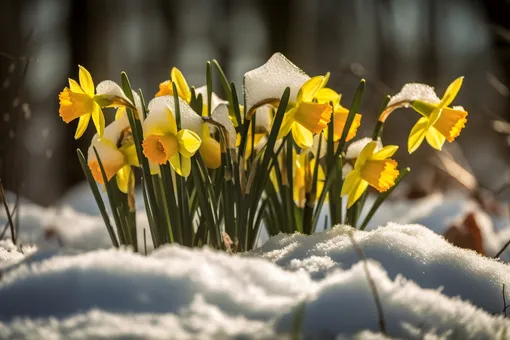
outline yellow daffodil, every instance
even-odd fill
[[[349,114],[349,110],[340,105],[341,95],[335,91],[329,88],[322,88],[317,92],[316,99],[318,103],[328,103],[332,102],[334,111],[333,116],[334,125],[333,130],[334,131],[333,138],[333,142],[338,142],[341,137]],[[356,135],[358,129],[361,123],[361,114],[357,113],[354,118],[346,138],[346,142],[352,140]],[[325,136],[327,140],[328,129],[325,129]]]
[[[179,103],[181,111],[181,129],[178,130],[173,110],[174,106],[174,96],[166,96],[153,99],[149,105],[149,114],[143,123],[144,140],[142,145],[144,154],[153,164],[164,164],[169,161],[173,169],[180,175],[186,177],[190,174],[191,166],[191,158],[199,148],[201,144],[201,140],[199,136],[195,131],[200,130],[201,119],[181,98]]]
[[[172,82],[175,83],[179,97],[189,104],[191,100],[191,93],[190,88],[184,76],[181,71],[177,67],[173,67],[170,74],[170,80],[163,81],[159,86],[159,90],[156,94],[155,97],[169,95],[173,96],[173,89]]]
[[[102,137],[105,129],[105,119],[101,107],[96,100],[94,83],[90,74],[83,66],[79,66],[79,84],[74,80],[69,78],[69,89],[67,86],[59,95],[59,99],[60,103],[59,114],[62,118],[64,122],[68,123],[77,118],[79,118],[78,126],[75,135],[75,139],[81,138],[89,123],[91,116],[99,137]]]
[[[78,126],[75,135],[75,139],[80,138],[87,128],[91,117],[96,128],[99,137],[102,137],[105,129],[105,121],[102,108],[107,107],[128,107],[134,109],[137,116],[141,113],[141,102],[139,96],[133,92],[135,103],[132,103],[125,95],[119,85],[112,81],[106,80],[97,85],[97,92],[94,86],[93,80],[90,74],[83,66],[79,66],[79,83],[72,79],[69,79],[69,89],[67,86],[59,95],[59,100],[60,104],[59,113],[64,122],[68,123],[79,117]]]
[[[262,66],[245,74],[245,91],[248,110],[246,118],[251,120],[251,117],[260,106],[268,104],[275,106],[279,105],[279,100],[286,87],[290,87],[289,105],[286,112],[278,135],[279,140],[291,132],[294,140],[300,148],[310,148],[313,143],[313,135],[323,130],[330,121],[332,109],[330,103],[320,103],[316,101],[316,96],[319,90],[324,88],[329,78],[329,73],[324,76],[318,76],[311,78],[293,64],[281,54],[276,53]]]
[[[316,95],[319,90],[324,88],[329,78],[329,73],[325,76],[316,76],[307,81],[301,88],[298,93],[295,105],[286,112],[277,138],[278,139],[282,138],[291,132],[294,140],[297,145],[302,148],[310,148],[313,144],[313,135],[323,130],[329,122],[331,117],[332,108],[329,103],[322,103],[314,102]]]
[[[248,128],[247,137],[247,141],[245,147],[244,158],[247,160],[250,156],[252,152],[252,146],[255,151],[260,150],[265,145],[267,141],[267,137],[270,132],[272,121],[272,114],[273,108],[269,105],[264,105],[257,109],[254,115],[255,119],[252,119]],[[240,146],[241,140],[241,135],[239,132],[236,139],[236,146]],[[255,135],[253,136],[253,132],[252,126],[255,122]]]
[[[425,138],[434,149],[441,150],[446,140],[452,142],[460,133],[467,121],[467,117],[468,113],[460,106],[448,107],[453,101],[457,95],[462,85],[463,77],[459,77],[452,82],[445,92],[442,99],[439,99],[435,93],[433,88],[424,84],[406,84],[399,93],[392,97],[388,103],[387,107],[381,115],[379,121],[384,122],[391,113],[398,108],[411,106],[412,108],[423,116],[418,121],[411,130],[408,141],[408,150],[410,154],[418,149]]]
[[[96,182],[101,184],[105,184],[96,155],[93,148],[95,147],[99,155],[108,180],[116,175],[116,179],[118,187],[123,193],[128,193],[130,189],[134,190],[134,176],[132,170],[132,166],[139,166],[139,164],[129,122],[124,110],[123,114],[121,113],[119,118],[106,127],[104,133],[103,138],[99,138],[98,134],[95,135],[88,150],[88,165]]]
[[[397,150],[399,146],[388,145],[375,153],[377,143],[373,141],[365,146],[359,155],[357,159],[353,170],[349,172],[343,184],[341,195],[348,195],[348,201],[347,206],[350,207],[358,200],[369,185],[373,187],[380,192],[386,191],[395,184],[395,180],[399,173],[397,169],[397,162],[390,158]]]
[[[210,117],[202,117],[203,121],[201,128],[201,132],[202,144],[199,150],[201,156],[206,166],[211,169],[219,168],[221,164],[221,153],[225,153],[227,149],[235,149],[236,145],[236,131],[229,116],[229,111],[226,104],[218,104],[215,108]],[[210,135],[215,134],[219,131],[220,141],[218,141]]]
[[[297,206],[301,208],[305,206],[307,195],[311,193],[313,184],[313,181],[316,159],[310,159],[309,151],[305,151],[295,157],[294,168],[293,187],[293,195]],[[318,169],[316,191],[316,197],[320,196],[324,186],[325,178],[324,172],[321,166],[319,164]]]
[[[460,77],[450,84],[443,97],[439,103],[434,103],[418,100],[414,100],[411,104],[414,109],[419,113],[423,115],[415,125],[411,131],[408,142],[408,147],[409,153],[413,152],[420,146],[424,139],[435,149],[441,150],[446,139],[450,143],[458,136],[465,125],[467,120],[467,112],[461,107],[456,107],[450,108],[448,107],[454,100],[462,85],[463,78]]]

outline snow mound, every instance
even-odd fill
[[[260,249],[242,256],[231,256],[225,253],[206,249],[188,249],[173,245],[162,247],[146,257],[124,249],[95,250],[79,254],[57,252],[37,258],[37,254],[3,270],[0,286],[0,338],[35,339],[41,338],[90,339],[172,339],[255,338],[272,339],[289,335],[296,326],[305,337],[383,339],[378,323],[378,316],[363,264],[359,260],[346,234],[347,227],[339,227],[313,236],[282,235],[272,238]],[[501,292],[502,283],[509,282],[510,268],[506,265],[480,256],[473,252],[452,246],[431,231],[419,226],[390,225],[370,232],[355,231],[354,237],[370,260],[366,264],[378,290],[389,337],[406,339],[439,338],[450,336],[465,339],[476,339],[500,337],[510,333],[510,320],[488,312],[501,314],[503,303]]]
[[[458,296],[491,313],[500,313],[503,309],[502,286],[510,282],[509,266],[491,258],[483,257],[470,250],[461,249],[450,244],[443,237],[420,225],[398,225],[390,222],[386,227],[379,228],[369,232],[357,231],[355,238],[367,257],[380,263],[391,278],[396,278],[399,274],[418,283],[423,288],[437,289],[442,288],[442,294],[452,297]],[[297,271],[301,269],[309,271],[315,279],[322,279],[337,268],[348,269],[360,260],[346,234],[351,228],[347,226],[334,228],[330,231],[309,236],[298,234],[289,235],[281,234],[272,238],[253,253],[273,261],[285,269]],[[506,299],[510,298],[510,290],[506,290]]]

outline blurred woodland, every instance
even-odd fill
[[[281,52],[311,76],[331,71],[330,86],[343,94],[342,104],[348,108],[360,78],[367,79],[368,86],[362,106],[363,119],[359,137],[370,132],[376,119],[375,113],[386,95],[396,93],[406,82],[422,82],[434,86],[440,95],[452,80],[464,74],[465,80],[458,99],[469,112],[468,125],[458,141],[477,177],[484,186],[494,188],[499,186],[510,163],[510,149],[505,138],[493,130],[491,123],[494,119],[510,119],[510,1],[456,0],[265,0],[145,0],[78,1],[60,0],[5,0],[0,3],[0,177],[8,190],[21,190],[22,194],[37,203],[48,205],[56,202],[66,190],[84,179],[75,152],[76,148],[86,149],[94,132],[92,127],[78,142],[73,139],[76,123],[66,125],[58,115],[58,94],[67,83],[67,77],[78,78],[78,64],[84,65],[92,74],[96,83],[104,79],[120,80],[120,71],[127,71],[133,87],[142,89],[148,99],[157,91],[159,83],[167,79],[172,66],[180,67],[191,85],[200,86],[205,82],[205,62],[214,58],[221,63],[229,78],[235,81],[239,90],[245,72],[261,65],[275,52]],[[413,112],[404,110],[391,117],[384,131],[385,142],[406,146],[407,135],[417,117]],[[432,148],[422,147],[411,159],[402,146],[396,157],[418,174],[424,159],[432,154]]]

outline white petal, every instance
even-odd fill
[[[228,136],[227,136],[230,149],[231,148],[235,148],[236,144],[236,131],[229,117],[229,113],[227,105],[221,104],[212,112],[211,116],[214,121],[222,125],[227,130]]]
[[[226,104],[229,102],[227,101],[222,99],[213,92],[212,91],[211,100],[211,113],[215,110],[218,105],[222,104]],[[207,86],[205,85],[195,89],[195,91],[196,95],[201,94],[204,107],[207,105]]]
[[[408,102],[418,100],[430,103],[439,103],[440,100],[435,93],[433,87],[424,84],[414,83],[410,83],[404,85],[401,91],[391,98],[387,106],[391,106],[401,102]]]
[[[271,113],[272,107],[269,105],[264,105],[257,109],[255,113],[256,131],[259,132],[265,131],[269,133],[271,128]]]
[[[144,122],[144,131],[155,125],[160,126],[168,121],[167,116],[167,107],[170,108],[175,118],[174,107],[175,107],[174,96],[161,96],[155,98],[149,102],[148,107],[149,112],[147,118]],[[181,128],[191,130],[200,135],[200,129],[202,122],[201,117],[183,100],[179,97],[179,102],[181,117]]]
[[[318,147],[319,147],[319,143],[321,136],[321,134],[316,134],[314,137],[314,141],[312,146],[310,149],[314,156],[317,157]],[[323,158],[326,154],[327,150],[327,142],[324,136],[322,134],[321,148],[320,153],[318,157],[319,159]]]
[[[352,160],[357,158],[358,157],[360,153],[367,144],[373,141],[371,138],[366,137],[355,141],[349,145],[347,149],[345,158],[348,160]],[[379,138],[374,152],[380,151],[379,150],[383,147],[381,139]]]
[[[114,121],[105,128],[103,137],[101,140],[96,132],[88,149],[88,160],[95,160],[96,156],[93,147],[95,147],[100,155],[101,160],[104,164],[111,163],[116,164],[123,162],[124,156],[117,148],[117,144],[123,130],[129,126],[129,122],[125,114],[118,119]]]
[[[122,89],[118,84],[113,81],[109,80],[105,80],[98,84],[96,88],[96,95],[103,95],[119,97],[123,99],[129,103],[134,104],[127,97],[124,93]],[[135,102],[134,105],[138,112],[139,117],[143,122],[142,108],[140,96],[136,92],[132,90],[133,97]]]
[[[275,53],[265,64],[258,68],[244,74],[244,83],[247,111],[256,104],[268,99],[280,99],[286,87],[290,87],[290,101],[294,102],[301,87],[310,77],[280,53]]]

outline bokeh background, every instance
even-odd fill
[[[342,105],[349,106],[360,78],[366,78],[368,83],[362,108],[364,133],[368,134],[372,129],[378,107],[387,94],[395,94],[406,82],[423,82],[434,86],[440,95],[451,81],[461,75],[465,76],[464,85],[456,102],[469,110],[469,121],[458,141],[481,185],[496,189],[504,180],[510,153],[506,138],[492,129],[493,119],[509,119],[510,47],[510,0],[265,0],[108,0],[71,1],[67,0],[5,0],[0,2],[0,177],[8,190],[21,190],[23,195],[40,204],[52,205],[70,188],[84,178],[76,157],[75,148],[86,149],[93,134],[93,127],[77,142],[73,138],[77,122],[67,125],[58,117],[58,94],[66,84],[68,77],[77,79],[79,63],[88,68],[96,82],[107,79],[118,81],[122,70],[127,72],[134,87],[142,89],[148,98],[157,91],[159,82],[168,79],[171,66],[180,67],[191,85],[200,86],[205,82],[205,62],[214,58],[221,63],[229,78],[241,85],[244,72],[261,65],[275,52],[281,52],[310,75],[332,72],[330,86],[343,94]],[[406,145],[406,137],[418,116],[412,111],[404,109],[391,117],[384,132],[384,142]],[[415,174],[420,173],[432,151],[428,145],[409,157],[404,146],[397,156],[402,164],[411,165]]]

